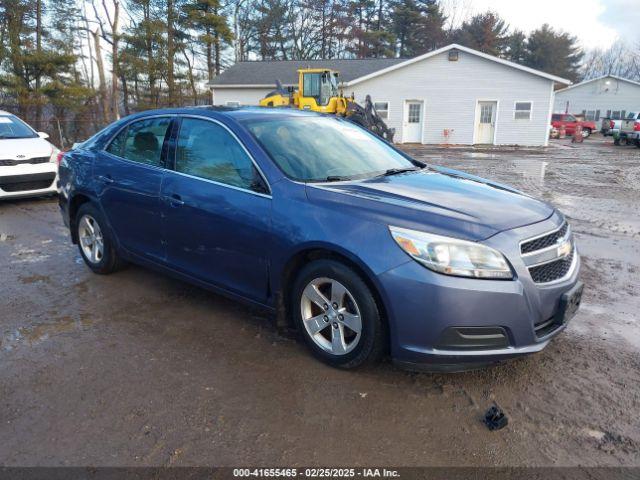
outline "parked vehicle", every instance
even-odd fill
[[[4,111],[0,111],[0,199],[3,199],[51,194],[56,192],[57,165],[56,161],[58,150],[46,140],[48,135],[42,132],[37,132],[16,116]]]
[[[98,274],[111,273],[128,261],[155,268],[191,282],[262,307],[274,313],[280,325],[296,326],[312,352],[320,359],[337,367],[350,368],[379,359],[387,350],[400,365],[433,365],[446,368],[483,364],[542,350],[566,325],[579,306],[583,287],[578,278],[580,262],[571,230],[562,214],[550,205],[511,188],[458,171],[427,165],[414,159],[368,131],[345,120],[311,112],[255,108],[208,108],[156,110],[124,118],[64,155],[60,164],[61,213],[88,267]]]
[[[564,127],[567,136],[573,135],[578,125],[582,127],[582,135],[585,139],[590,136],[592,132],[597,131],[597,126],[595,122],[591,121],[579,121],[574,115],[568,114],[553,114],[551,124],[555,128],[560,129]]]
[[[617,145],[621,143],[626,144],[634,144],[640,148],[640,113],[638,114],[634,114],[621,121],[619,136],[614,139],[614,143]]]
[[[604,117],[601,121],[601,125],[600,132],[605,136],[614,136],[619,133],[623,119],[618,118]],[[624,118],[636,118],[638,114],[631,112]]]

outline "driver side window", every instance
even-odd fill
[[[261,193],[269,193],[249,156],[238,142],[225,128],[211,121],[189,118],[183,118],[177,144],[175,170],[179,172],[205,179]]]

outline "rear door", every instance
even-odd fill
[[[108,145],[106,149],[98,154],[97,160],[94,164],[94,177],[97,184],[97,192],[100,204],[120,244],[129,252],[156,260],[164,260],[165,250],[161,235],[160,189],[163,176],[167,133],[172,120],[171,116],[160,116],[137,120],[127,125]]]
[[[167,171],[162,186],[161,195],[167,245],[167,258],[171,267],[204,281],[259,302],[264,302],[267,297],[267,280],[271,217],[271,197],[266,183],[248,152],[231,131],[219,122],[204,118],[185,117],[180,120],[179,134],[171,149],[173,171]]]

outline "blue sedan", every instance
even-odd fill
[[[62,215],[87,266],[99,275],[113,272],[128,262],[140,264],[272,311],[279,325],[297,328],[312,353],[330,365],[347,369],[376,361],[388,353],[402,366],[447,369],[467,368],[542,350],[575,313],[581,301],[580,261],[571,230],[563,215],[550,205],[511,188],[454,170],[424,164],[357,126],[337,118],[285,109],[211,108],[157,110],[133,115],[114,123],[62,157],[59,171]]]

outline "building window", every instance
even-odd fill
[[[587,110],[585,114],[585,120],[590,121],[595,121],[596,119],[596,112],[593,110]]]
[[[417,103],[410,103],[409,105],[408,118],[408,123],[420,123],[420,115],[421,105]]]
[[[530,120],[531,118],[532,102],[515,102],[514,118],[517,120]]]
[[[620,111],[613,111],[611,117],[614,120],[619,120],[621,119],[620,115]]]
[[[374,108],[377,113],[380,117],[384,119],[388,119],[389,103],[387,102],[374,102]]]
[[[228,107],[233,107],[235,108],[240,107],[240,102],[238,101],[227,101],[225,105]]]
[[[597,111],[596,109],[595,119],[596,121],[600,120],[601,112],[599,109]]]

